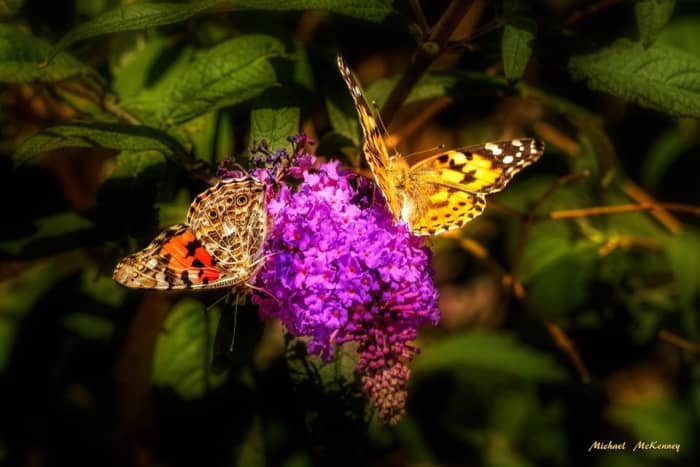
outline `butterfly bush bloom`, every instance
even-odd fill
[[[256,277],[254,285],[268,292],[252,290],[252,301],[259,305],[262,318],[279,318],[292,335],[308,338],[307,349],[329,361],[333,357],[335,345],[356,342],[359,354],[358,371],[364,392],[384,420],[394,424],[404,412],[407,384],[410,374],[407,364],[419,350],[410,344],[416,337],[419,326],[438,323],[437,291],[432,282],[429,251],[421,238],[411,234],[405,225],[396,225],[378,189],[370,182],[341,167],[337,161],[322,163],[313,169],[315,158],[302,150],[309,141],[303,135],[289,139],[297,147],[293,159],[283,152],[266,151],[255,160],[260,165],[274,165],[280,161],[293,161],[286,171],[297,183],[280,183],[275,196],[268,202],[267,209],[272,220],[265,247],[266,261]],[[257,168],[252,174],[269,182],[273,177],[273,169]]]

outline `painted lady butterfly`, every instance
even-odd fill
[[[362,89],[342,56],[338,54],[338,68],[352,95],[359,117],[365,140],[363,148],[369,166],[390,207],[395,219],[402,219],[415,235],[434,235],[463,226],[483,212],[487,195],[502,190],[517,173],[539,159],[544,149],[544,143],[530,139],[518,139],[487,143],[454,150],[442,151],[412,165],[398,152],[390,155],[384,139],[386,134],[379,128],[380,116],[367,102]]]
[[[124,258],[114,269],[113,280],[128,288],[165,290],[182,289],[211,289],[246,285],[262,259],[262,250],[268,227],[265,206],[265,184],[253,177],[247,175],[240,178],[222,180],[196,197],[188,211],[187,224],[177,224],[165,229],[145,249]]]

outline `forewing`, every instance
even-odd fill
[[[411,167],[412,176],[422,183],[433,183],[472,193],[490,194],[502,190],[517,173],[540,158],[544,149],[543,143],[532,139],[517,139],[506,141],[492,142],[444,152],[421,161]]]
[[[363,148],[367,162],[378,184],[387,196],[391,196],[390,185],[387,180],[389,161],[389,154],[385,143],[383,131],[379,125],[379,118],[374,109],[366,100],[362,88],[342,56],[338,54],[337,58],[339,70],[349,90],[355,104],[365,141]]]
[[[265,209],[265,184],[251,176],[223,180],[197,196],[190,207],[188,214],[188,222],[196,237],[214,258],[218,268],[233,277],[238,277],[240,281],[246,280],[250,274],[256,260],[260,258],[267,231],[267,217]]]
[[[166,229],[157,236],[149,245],[142,250],[126,257],[116,266],[112,278],[118,283],[126,287],[138,289],[167,290],[213,288],[224,287],[233,285],[231,278],[224,274],[216,268],[215,261],[198,240],[190,228],[184,224],[177,224]]]

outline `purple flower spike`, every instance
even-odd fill
[[[420,237],[413,236],[404,225],[395,225],[379,190],[370,182],[339,166],[337,161],[322,164],[313,170],[314,158],[302,149],[311,140],[301,135],[289,139],[296,146],[290,163],[275,177],[266,172],[279,188],[267,205],[268,213],[272,221],[265,247],[267,260],[255,279],[255,285],[270,293],[252,290],[252,301],[259,305],[262,318],[279,318],[292,335],[309,337],[307,345],[309,352],[319,354],[327,361],[333,357],[335,346],[352,341],[357,342],[360,359],[357,368],[364,392],[385,422],[396,423],[404,412],[410,371],[407,365],[419,350],[408,343],[415,339],[421,325],[438,323],[437,291],[432,282],[429,251]],[[281,182],[285,176],[300,179],[293,185]],[[269,169],[255,169],[254,174],[260,176]]]

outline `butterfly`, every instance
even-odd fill
[[[438,152],[414,164],[409,164],[407,158],[397,152],[390,154],[385,142],[386,132],[380,128],[380,117],[374,108],[368,104],[361,87],[342,56],[338,54],[338,67],[354,101],[364,136],[363,151],[377,184],[381,190],[395,219],[402,219],[408,226],[411,232],[417,235],[436,235],[449,230],[460,228],[483,212],[486,204],[486,195],[501,191],[517,173],[539,159],[544,149],[544,143],[530,139],[517,139],[487,143],[463,148]]]
[[[265,204],[265,184],[252,176],[247,176],[222,180],[197,196],[189,208],[186,224],[176,224],[165,229],[144,249],[124,258],[114,269],[113,280],[126,287],[138,289],[173,290],[188,289],[211,289],[229,287],[251,286],[247,283],[254,274],[263,257],[262,250],[268,228]]]

